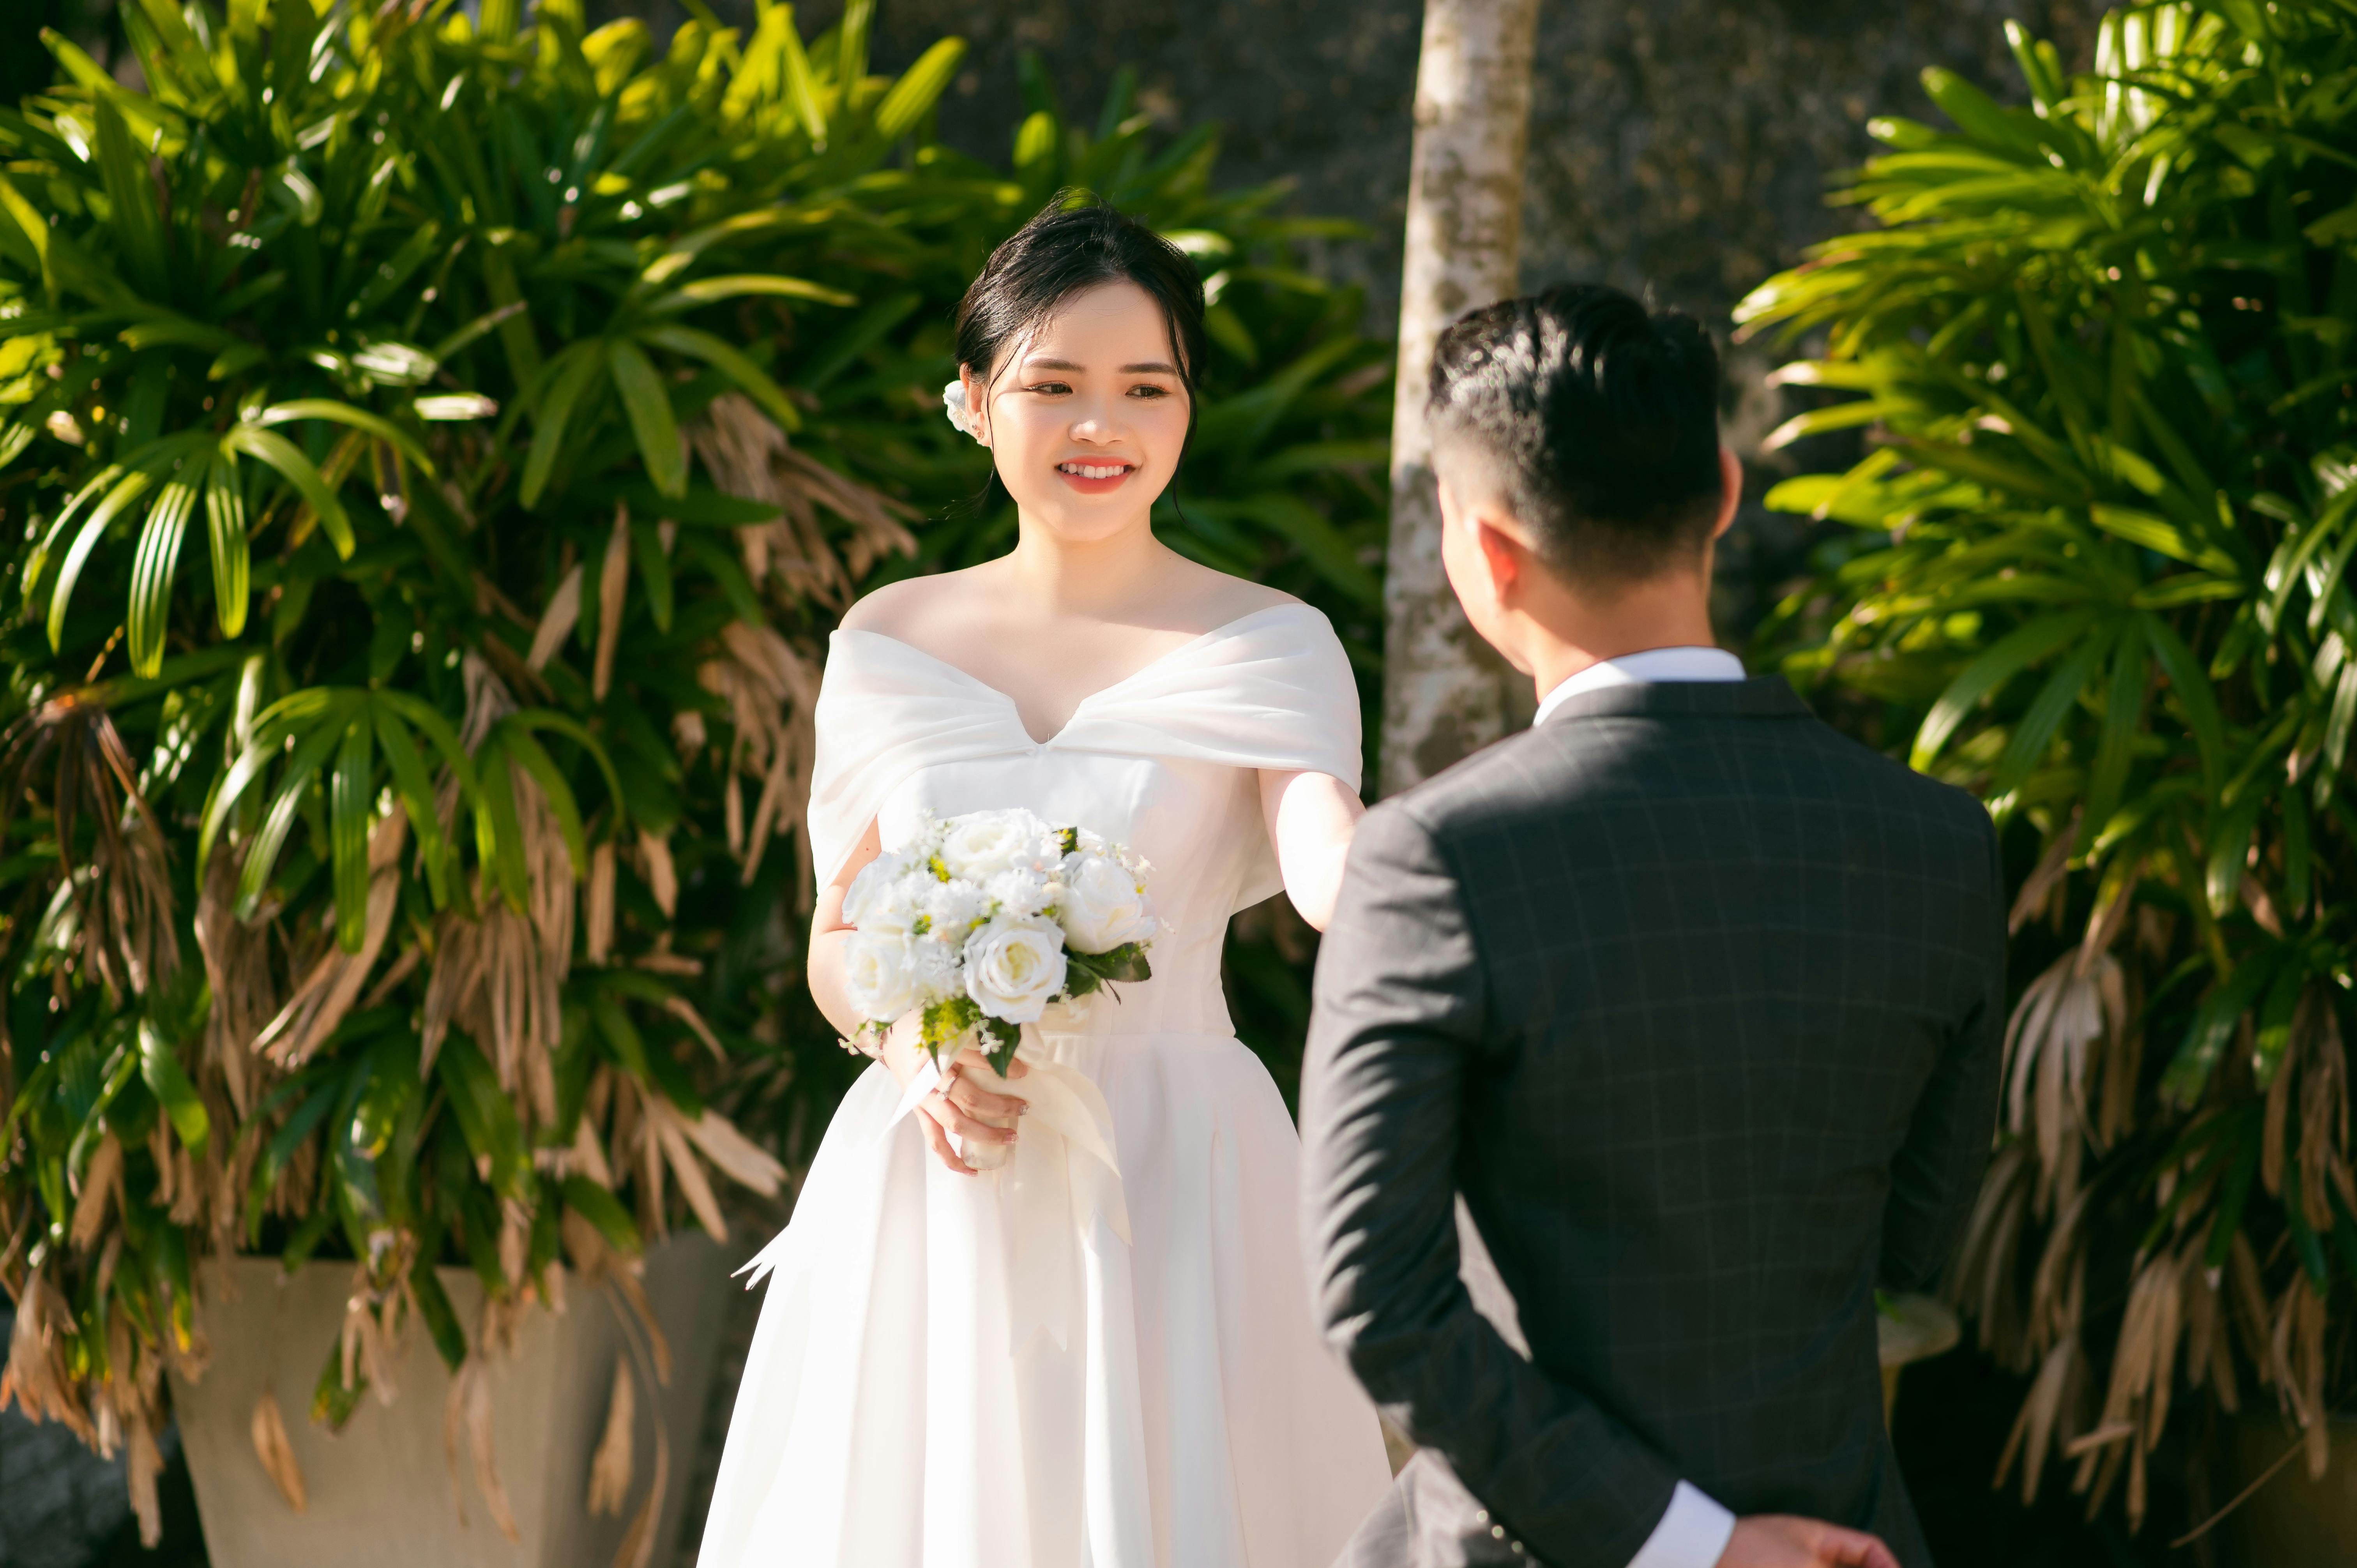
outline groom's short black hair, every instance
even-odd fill
[[[1571,582],[1609,585],[1642,580],[1701,553],[1715,526],[1723,487],[1717,430],[1722,367],[1709,336],[1695,319],[1677,311],[1654,311],[1620,289],[1594,284],[1561,285],[1470,312],[1441,333],[1431,365],[1429,413],[1436,468],[1460,496],[1468,487],[1501,502],[1535,535],[1542,557]]]

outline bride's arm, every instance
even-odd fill
[[[1271,839],[1275,848],[1287,895],[1305,921],[1318,930],[1324,930],[1335,909],[1351,841],[1365,809],[1356,793],[1333,776],[1318,772],[1263,770],[1260,774],[1262,802]]]
[[[862,1017],[850,1000],[845,979],[845,945],[856,929],[843,920],[843,905],[851,882],[880,852],[880,829],[873,820],[830,884],[820,891],[813,916],[806,963],[808,987],[820,1012],[845,1039],[856,1039]],[[1015,1142],[1016,1133],[974,1120],[978,1116],[1017,1118],[1028,1108],[1020,1099],[995,1094],[967,1080],[960,1069],[986,1060],[969,1048],[951,1066],[947,1088],[930,1095],[919,1104],[917,1121],[931,1148],[947,1167],[961,1174],[973,1174],[945,1136],[952,1132],[969,1141]],[[877,1057],[904,1088],[913,1079],[923,1062],[913,1027],[895,1027],[887,1036]],[[1013,1062],[1008,1076],[1020,1079],[1028,1070],[1021,1062]]]
[[[855,1036],[862,1019],[850,1002],[844,978],[844,945],[854,929],[845,923],[842,914],[845,898],[852,881],[880,852],[880,831],[873,820],[832,881],[819,892],[812,919],[807,959],[807,976],[810,992],[821,1013],[846,1040]]]

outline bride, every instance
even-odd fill
[[[1185,450],[1203,352],[1202,290],[1188,258],[1107,206],[1049,207],[995,252],[961,305],[950,416],[985,446],[1020,512],[1017,548],[983,566],[894,584],[856,604],[833,639],[819,703],[810,839],[824,886],[812,930],[809,983],[822,1011],[848,1036],[860,1021],[845,991],[843,896],[856,873],[922,817],[1019,806],[1126,844],[1151,863],[1147,888],[1164,925],[1146,979],[1043,1024],[1002,1081],[969,1049],[908,1115],[896,1115],[928,1061],[899,1028],[845,1099],[819,1150],[790,1224],[752,1265],[769,1283],[709,1514],[699,1568],[1324,1568],[1378,1500],[1389,1477],[1374,1412],[1316,1337],[1296,1237],[1296,1135],[1265,1069],[1233,1036],[1221,991],[1221,942],[1231,914],[1283,888],[1312,926],[1329,917],[1361,806],[1359,709],[1347,659],[1322,614],[1284,594],[1194,564],[1155,539],[1148,517]],[[1024,1100],[1027,1073],[1084,1077],[1110,1125],[1069,1139]],[[1004,1167],[977,1174],[959,1151],[1007,1144]]]

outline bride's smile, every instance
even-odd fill
[[[1193,413],[1166,313],[1145,290],[1133,282],[1116,281],[1084,289],[1035,326],[992,374],[969,366],[963,373],[967,406],[979,411],[977,438],[992,447],[997,471],[1028,522],[1071,542],[1089,542],[1127,531],[1141,521],[1176,471]]]

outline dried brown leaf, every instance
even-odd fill
[[[253,1444],[263,1467],[294,1512],[307,1512],[307,1495],[302,1473],[293,1452],[282,1412],[274,1392],[265,1388],[255,1405],[251,1423]]]
[[[129,1417],[126,1461],[126,1479],[131,1504],[138,1522],[141,1544],[151,1551],[161,1542],[162,1526],[157,1481],[164,1463],[146,1412],[137,1410]]]
[[[617,1359],[603,1435],[593,1455],[588,1490],[587,1510],[595,1517],[619,1517],[626,1501],[633,1475],[634,1389],[626,1359]]]
[[[726,1222],[708,1182],[687,1141],[679,1113],[659,1096],[650,1096],[646,1108],[649,1121],[679,1182],[681,1193],[700,1223],[716,1240],[725,1243],[728,1236]]]
[[[464,1413],[470,1457],[477,1487],[495,1524],[511,1541],[521,1542],[521,1533],[497,1468],[492,1429],[492,1406],[489,1375],[479,1353],[461,1369],[459,1382],[464,1391]]]
[[[630,545],[628,506],[618,503],[613,525],[602,561],[599,588],[599,617],[593,670],[592,696],[602,703],[609,690],[626,596]]]
[[[748,1139],[726,1119],[707,1108],[695,1122],[683,1123],[686,1133],[711,1162],[732,1179],[767,1197],[775,1196],[785,1178],[784,1166]]]
[[[85,1252],[95,1243],[104,1229],[107,1201],[111,1196],[120,1199],[124,1154],[117,1138],[110,1133],[102,1139],[82,1174],[72,1217],[70,1235],[73,1246]]]
[[[611,956],[615,927],[615,884],[618,854],[611,840],[596,844],[591,853],[590,870],[583,894],[586,957],[591,964],[605,964]]]
[[[630,1308],[639,1326],[647,1336],[657,1380],[663,1387],[669,1388],[673,1373],[673,1358],[667,1338],[661,1327],[636,1272],[638,1265],[634,1261],[625,1262],[612,1270],[608,1277],[617,1293]]]
[[[640,866],[650,891],[666,918],[676,915],[679,884],[667,837],[641,830],[638,841]]]
[[[580,613],[584,571],[577,563],[567,571],[550,597],[539,621],[525,662],[530,671],[537,672],[544,668],[576,626]]]
[[[650,1568],[656,1541],[655,1527],[668,1486],[670,1461],[668,1436],[662,1423],[655,1423],[655,1454],[651,1487],[617,1551],[614,1568]]]

